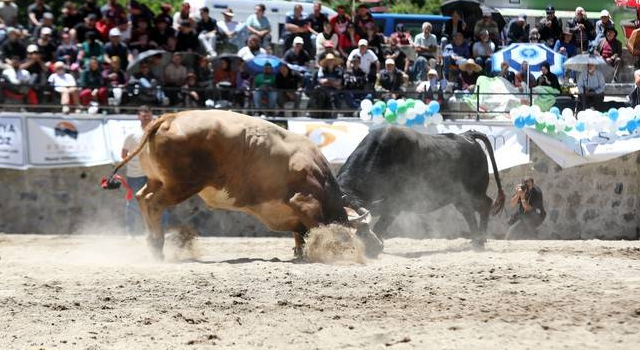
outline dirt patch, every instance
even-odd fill
[[[324,226],[320,226],[311,230],[308,235],[304,250],[304,254],[306,261],[311,262],[331,264],[336,263],[354,263],[365,264],[365,248],[363,243],[356,235],[354,230],[338,224],[331,224]]]

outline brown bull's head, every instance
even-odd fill
[[[367,256],[374,258],[380,254],[384,248],[383,243],[378,237],[370,228],[371,214],[366,209],[360,208],[357,211],[350,208],[344,208],[347,212],[350,225],[356,229],[356,235],[361,239],[365,246]]]

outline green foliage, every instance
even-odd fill
[[[440,14],[440,0],[406,0],[404,1],[397,1],[389,7],[388,13],[394,13],[413,14],[417,13]]]

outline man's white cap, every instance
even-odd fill
[[[358,43],[358,46],[368,46],[368,41],[365,39],[360,39]]]
[[[604,9],[600,12],[600,17],[610,17],[610,14],[608,10]]]
[[[114,27],[109,32],[109,36],[112,37],[117,37],[121,36],[121,33],[119,29]]]
[[[391,58],[389,58],[385,60],[385,65],[395,65],[395,61]]]
[[[46,35],[51,35],[52,33],[52,29],[48,27],[44,27],[44,29],[43,27],[40,34],[41,36]]]
[[[294,38],[293,43],[294,44],[304,44],[304,42],[303,38],[302,38],[298,36]]]
[[[433,75],[438,76],[438,74],[436,70],[434,69],[430,69],[427,74],[429,77],[429,75]]]
[[[30,44],[27,48],[27,53],[32,53],[37,52],[39,51],[38,46],[34,44]]]

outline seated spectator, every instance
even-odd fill
[[[77,59],[78,55],[78,46],[71,42],[71,37],[69,33],[63,33],[61,37],[62,39],[61,43],[58,47],[56,51],[56,61],[62,61],[65,65],[69,67],[71,71],[78,71],[78,63]]]
[[[355,29],[355,25],[352,23],[348,23],[346,31],[339,35],[338,50],[343,57],[347,58],[351,52],[357,48],[357,43],[359,42],[360,38]]]
[[[171,15],[172,10],[173,12],[173,8],[170,4],[166,3],[163,3],[160,7],[160,12],[156,17],[156,21],[159,20],[163,20],[172,30],[173,28],[173,15]]]
[[[583,109],[592,108],[598,110],[600,107],[604,99],[605,83],[604,75],[598,70],[597,70],[595,65],[588,65],[588,70],[579,75],[577,84]]]
[[[30,87],[31,83],[30,73],[25,69],[20,67],[21,62],[19,56],[14,56],[10,58],[9,62],[2,71],[2,78],[6,81],[1,91],[5,97],[23,103],[27,102],[28,103],[34,105],[38,104],[38,97],[34,90]]]
[[[89,32],[93,32],[96,38],[97,38],[99,34],[96,25],[97,21],[97,17],[94,13],[90,13],[85,17],[83,22],[76,24],[70,32],[71,37],[73,42],[82,43],[86,40],[86,36]]]
[[[112,56],[110,59],[110,64],[102,73],[104,81],[107,85],[109,89],[108,94],[108,104],[112,106],[119,106],[122,102],[123,93],[127,83],[127,77],[125,72],[122,68],[121,59],[117,56]]]
[[[534,76],[529,69],[529,65],[527,61],[523,61],[521,65],[520,71],[515,74],[515,86],[519,88],[519,90],[525,92],[532,88],[536,86],[536,80]]]
[[[176,36],[176,44],[175,51],[180,52],[198,52],[200,43],[199,42],[197,34],[192,30],[191,21],[181,21],[179,31]]]
[[[129,62],[133,60],[133,58],[126,45],[120,41],[121,35],[121,31],[117,28],[112,28],[109,34],[110,40],[104,47],[104,54],[105,52],[104,60],[106,64],[111,64],[111,57],[117,57],[120,59],[120,63],[122,67],[128,67]]]
[[[57,49],[57,45],[52,42],[51,37],[51,31],[49,27],[44,27],[41,32],[40,30],[41,36],[36,40],[36,44],[40,53],[48,66],[54,62],[56,54]]]
[[[102,18],[96,21],[96,25],[95,28],[98,33],[98,40],[99,40],[104,43],[104,42],[108,42],[109,38],[108,36],[109,30],[115,27],[116,25],[115,21],[114,21],[109,17],[105,17],[103,16]]]
[[[441,41],[445,44],[441,46],[445,46],[448,41],[453,39],[454,35],[457,33],[462,33],[466,38],[467,26],[465,21],[461,18],[460,13],[456,10],[454,10],[451,15],[451,17],[445,24],[442,28],[442,39]]]
[[[557,18],[555,15],[555,8],[552,6],[547,6],[546,11],[546,17],[540,20],[539,24],[537,28],[540,35],[540,41],[544,42],[550,47],[555,47],[556,42],[559,41],[563,32],[561,19]]]
[[[538,78],[536,84],[538,86],[549,86],[561,92],[561,87],[559,83],[557,75],[556,75],[550,71],[550,67],[549,63],[545,61],[541,65],[541,74]]]
[[[457,76],[457,72],[459,69],[459,64],[464,62],[471,57],[470,48],[468,42],[464,40],[462,33],[456,33],[454,36],[453,41],[446,46],[443,53],[443,63],[444,65],[443,70],[444,76],[442,78],[454,80],[449,77],[451,72]]]
[[[149,27],[144,17],[139,17],[137,25],[133,29],[131,35],[131,39],[128,45],[131,53],[134,57],[143,52],[152,49],[153,47],[149,33],[150,27]]]
[[[176,47],[171,45],[169,39],[171,38],[175,38],[176,32],[170,25],[166,17],[156,17],[155,22],[155,27],[151,30],[150,37],[150,45],[159,49],[168,51],[172,52]]]
[[[324,46],[324,52],[317,56],[316,61],[317,61],[316,66],[319,67],[319,62],[326,57],[326,55],[330,53],[334,55],[335,56],[340,56],[339,52],[336,50],[332,41],[325,41]]]
[[[253,98],[254,108],[264,108],[275,109],[278,95],[275,89],[275,74],[273,74],[271,63],[265,63],[263,71],[255,76],[253,82]],[[267,106],[262,101],[267,100]]]
[[[363,3],[357,7],[355,16],[354,17],[353,22],[355,26],[357,32],[360,37],[364,37],[369,27],[375,26],[375,23],[371,13],[367,7]]]
[[[356,56],[360,56],[360,64],[361,68],[368,76],[368,81],[374,82],[377,74],[380,68],[380,64],[376,55],[372,51],[368,49],[368,42],[364,39],[360,39],[358,43],[358,48],[351,51],[348,57],[349,61]]]
[[[232,70],[232,67],[230,59],[225,57],[221,59],[220,66],[214,70],[213,83],[216,88],[214,93],[217,94],[213,97],[217,100],[221,100],[230,101],[234,100],[233,96],[233,92],[236,87],[238,87],[237,81],[238,77],[238,72]]]
[[[395,31],[390,35],[389,40],[394,39],[397,41],[397,45],[402,46],[413,46],[413,40],[411,36],[411,33],[407,30],[405,30],[405,27],[403,23],[398,23],[397,25],[396,23]]]
[[[311,35],[310,24],[307,20],[307,16],[303,12],[302,4],[295,4],[293,12],[287,15],[285,21],[285,27],[286,33],[284,37],[284,48],[286,52],[292,45],[293,39],[296,37],[302,37],[305,43],[304,48],[309,52],[313,52],[313,47],[311,44]]]
[[[392,59],[395,61],[395,65],[405,73],[409,75],[410,67],[410,61],[407,57],[405,53],[398,47],[398,39],[394,37],[389,39],[389,46],[383,51],[384,59]]]
[[[500,43],[500,38],[499,27],[497,23],[493,20],[491,12],[487,10],[488,11],[483,11],[482,18],[475,23],[473,32],[474,34],[474,39],[479,39],[481,33],[484,29],[488,32],[491,40],[495,43]]]
[[[176,31],[180,32],[180,27],[184,21],[189,22],[189,25],[193,24],[195,27],[195,20],[190,17],[190,2],[184,1],[181,5],[180,10],[176,12],[173,16],[173,27]]]
[[[554,46],[554,51],[566,56],[569,58],[575,56],[577,53],[577,49],[573,39],[573,32],[567,28],[563,32],[560,40],[557,40]]]
[[[383,52],[383,47],[385,43],[385,36],[381,33],[378,32],[377,26],[373,25],[372,26],[368,26],[364,37],[360,37],[367,40],[369,49],[375,53],[378,58],[382,60]]]
[[[427,75],[427,81],[424,82],[417,88],[418,92],[424,93],[422,98],[427,103],[433,100],[439,102],[441,106],[446,102],[444,98],[444,93],[446,89],[448,84],[447,80],[443,78],[441,79],[439,78],[438,73],[435,69],[430,69]]]
[[[108,95],[107,85],[103,77],[100,62],[95,57],[91,57],[89,63],[89,67],[81,72],[80,81],[80,92],[79,97],[80,101],[83,106],[88,106],[91,102],[95,102],[101,105],[107,105],[107,93]]]
[[[362,99],[366,98],[366,91],[372,89],[368,76],[362,69],[360,63],[360,56],[356,55],[350,59],[349,67],[345,73],[344,78],[344,86],[347,91],[344,95],[346,104],[351,108],[358,108],[359,105]]]
[[[27,47],[27,59],[19,67],[28,71],[30,75],[30,84],[36,86],[39,97],[40,100],[44,91],[40,87],[47,83],[48,71],[49,71],[43,59],[41,54],[39,53],[37,45],[32,44]]]
[[[138,28],[141,23],[144,23],[145,28],[151,28],[154,15],[147,5],[143,4],[136,0],[130,0],[129,3],[129,16],[132,26],[132,30],[134,31]]]
[[[300,37],[296,37],[293,41],[293,47],[286,51],[283,58],[285,62],[295,65],[299,66],[306,67],[308,62],[312,59],[311,55],[303,48],[304,44],[304,40]]]
[[[320,68],[314,74],[312,85],[314,89],[311,94],[308,109],[330,110],[340,106],[338,91],[342,89],[344,74],[340,66],[343,60],[331,53],[327,53],[325,58],[320,63]],[[331,118],[331,113],[325,112],[311,112],[311,117],[327,118]]]
[[[51,74],[48,79],[49,84],[53,87],[55,92],[59,93],[61,97],[62,112],[66,114],[70,112],[70,106],[77,106],[79,102],[78,90],[75,78],[71,74],[67,73],[63,62],[56,62],[54,65],[54,73]],[[76,110],[76,114],[81,111]]]
[[[264,4],[259,4],[255,6],[255,10],[254,14],[250,15],[247,19],[245,24],[250,34],[255,35],[260,39],[260,45],[263,47],[269,47],[271,43],[271,25],[268,18],[265,16],[265,12],[266,8]]]
[[[595,35],[595,30],[593,24],[587,19],[585,10],[581,7],[577,7],[575,11],[575,17],[567,23],[567,28],[572,31],[578,52],[579,53],[583,53],[583,51],[588,51],[589,47],[589,43],[594,39]]]
[[[78,58],[81,63],[83,68],[88,67],[88,64],[91,57],[95,57],[99,62],[104,62],[104,48],[102,44],[96,39],[96,35],[92,32],[88,32],[86,36],[84,42],[82,43]]]
[[[147,103],[156,103],[164,105],[169,105],[169,100],[165,96],[163,91],[160,86],[158,77],[151,70],[146,60],[140,63],[138,72],[137,72],[131,76],[128,82],[128,90],[133,92],[133,96],[138,102]]]
[[[328,21],[323,24],[323,29],[316,37],[316,58],[319,63],[320,57],[324,52],[325,50],[325,43],[330,42],[332,43],[334,48],[338,46],[338,35],[333,32],[333,26]]]
[[[38,27],[42,26],[42,19],[45,13],[51,13],[52,11],[50,7],[44,3],[44,0],[35,0],[33,4],[29,5],[27,9],[28,17],[28,27],[31,33]]]
[[[536,44],[542,43],[540,41],[540,35],[538,29],[534,28],[532,29],[531,29],[528,36],[529,38],[529,43]]]
[[[293,73],[287,64],[280,64],[279,71],[275,79],[275,86],[278,95],[277,100],[277,104],[279,109],[284,110],[286,102],[294,102],[294,109],[298,109],[300,102],[300,94],[299,89],[301,80],[299,76]],[[280,116],[284,116],[284,112],[279,112]]]
[[[219,44],[230,45],[229,51],[236,51],[246,43],[247,32],[248,32],[243,24],[233,20],[234,14],[233,10],[231,8],[227,8],[223,13],[224,20],[217,22]]]
[[[395,98],[399,97],[399,93],[405,91],[405,86],[408,80],[408,76],[400,70],[396,68],[394,59],[385,59],[385,67],[380,73],[378,80],[378,85],[381,90],[391,93],[391,97]]]
[[[202,7],[200,10],[200,18],[197,23],[196,30],[198,35],[198,39],[202,47],[210,58],[214,58],[217,54],[216,50],[217,38],[218,29],[216,21],[212,19],[209,15],[209,11],[208,7]]]
[[[485,74],[491,74],[492,69],[492,65],[491,56],[495,51],[495,44],[489,40],[489,33],[486,31],[482,31],[480,34],[480,41],[475,42],[472,49],[474,59],[477,64],[483,67]]]
[[[343,5],[339,5],[336,9],[337,14],[330,18],[330,22],[333,27],[333,31],[339,36],[346,32],[348,23],[352,23],[350,17],[346,13],[346,7]]]
[[[478,77],[480,76],[480,72],[482,71],[482,67],[475,63],[473,59],[469,58],[467,61],[459,65],[460,69],[456,86],[456,90],[465,92],[466,93],[472,93],[474,92]]]
[[[247,62],[251,60],[256,56],[266,54],[266,50],[260,46],[260,40],[257,36],[253,35],[248,39],[246,46],[240,49],[237,54],[245,61]]]
[[[436,63],[436,56],[438,48],[438,44],[436,36],[431,33],[432,27],[431,23],[425,21],[422,25],[422,33],[416,35],[414,42],[414,47],[415,51],[418,56],[412,68],[411,77],[412,75],[412,80],[417,81],[424,79],[429,67],[434,67]]]
[[[42,21],[42,25],[34,29],[33,37],[37,38],[42,37],[42,31],[47,28],[50,36],[49,40],[56,46],[58,45],[60,39],[58,31],[54,23],[54,18],[52,13],[48,12],[43,15]]]
[[[213,71],[210,64],[209,60],[205,56],[201,56],[198,60],[197,64],[195,67],[194,73],[196,74],[196,78],[198,87],[202,89],[211,89],[213,86]]]
[[[526,23],[526,14],[520,14],[518,17],[510,21],[507,26],[507,44],[516,43],[525,43],[529,41],[529,35],[530,29],[529,24]]]
[[[323,32],[325,24],[330,22],[327,15],[322,12],[322,6],[320,1],[315,1],[313,5],[313,11],[306,19],[310,26],[310,30],[312,34],[312,40]],[[333,43],[337,45],[337,42]]]
[[[3,60],[8,63],[7,59],[8,60],[12,57],[18,57],[22,62],[26,57],[26,47],[20,39],[20,35],[19,30],[12,27],[7,29],[7,38],[0,47],[0,53]]]
[[[0,24],[4,24],[5,28],[14,27],[18,25],[18,7],[14,0],[3,0],[0,4]]]
[[[166,66],[164,70],[163,84],[166,89],[166,94],[169,99],[171,104],[174,104],[178,102],[178,89],[186,84],[187,74],[188,74],[187,69],[182,63],[182,54],[178,53],[174,53],[172,57],[171,63]]]
[[[500,66],[500,70],[496,75],[496,77],[500,77],[515,85],[515,73],[510,70],[509,68],[509,64],[507,61],[503,61]]]
[[[196,108],[204,106],[204,91],[198,87],[196,74],[193,72],[188,72],[186,84],[182,87],[181,91],[183,98],[183,103],[184,107],[189,108]]]
[[[606,29],[606,37],[600,40],[596,47],[596,51],[608,64],[614,68],[614,71],[612,79],[613,83],[617,82],[618,73],[620,68],[622,65],[622,44],[617,38],[617,32],[615,28],[611,27]]]
[[[600,19],[596,22],[595,27],[595,38],[593,42],[593,46],[599,45],[600,41],[606,37],[606,30],[614,28],[614,23],[611,18],[609,12],[605,9],[600,12]]]
[[[634,87],[632,91],[627,97],[628,99],[628,104],[627,102],[628,107],[634,108],[639,105],[640,105],[640,70],[635,70],[634,73]]]
[[[115,24],[118,20],[126,17],[126,11],[124,7],[119,4],[117,0],[107,0],[106,4],[101,7],[100,9],[103,19],[106,19]]]

